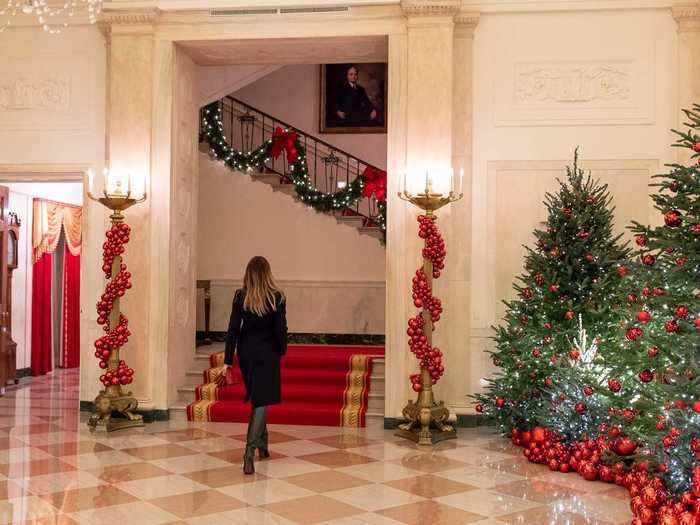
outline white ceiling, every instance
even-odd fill
[[[232,65],[297,64],[342,63],[355,62],[359,63],[378,62],[386,62],[388,55],[388,41],[386,36],[364,36],[360,37],[296,38],[193,41],[177,42],[197,64],[208,66]]]

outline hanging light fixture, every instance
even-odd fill
[[[91,24],[95,23],[102,9],[103,0],[66,0],[56,3],[45,0],[7,0],[7,4],[0,9],[0,32],[11,26],[15,17],[20,16],[34,16],[37,22],[43,30],[51,34],[60,33],[62,28],[68,27],[69,21],[77,16],[86,16]]]

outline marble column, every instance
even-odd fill
[[[388,145],[389,172],[396,174],[403,169],[420,172],[450,168],[452,160],[452,134],[454,17],[459,7],[459,0],[434,1],[430,0],[404,1],[401,5],[406,21],[406,34],[389,36],[390,104],[391,104]],[[392,177],[389,182],[389,217],[387,251],[387,288],[386,329],[387,344],[385,417],[399,418],[407,400],[415,397],[407,376],[417,370],[416,360],[408,350],[405,331],[407,319],[416,313],[410,295],[411,280],[415,271],[421,265],[420,244],[417,235],[416,209],[400,200],[396,195],[399,189],[398,177]],[[453,349],[444,347],[448,339],[445,321],[436,331],[435,344],[448,353]],[[440,223],[449,238],[450,210],[439,211]],[[447,287],[438,283],[435,292],[445,300],[445,307],[449,312],[450,304]],[[437,398],[441,399],[442,393],[439,389]]]
[[[148,14],[106,16],[103,27],[108,43],[108,62],[106,164],[111,170],[129,172],[135,176],[146,178],[147,189],[150,176],[152,120],[153,50],[153,16]],[[149,295],[151,272],[149,256],[151,236],[150,220],[152,202],[149,190],[149,200],[126,211],[126,221],[132,228],[131,240],[126,249],[125,261],[132,275],[133,286],[122,299],[121,308],[129,320],[129,326],[132,336],[120,356],[136,371],[132,391],[144,409],[153,409],[152,385],[150,372],[151,362],[148,337]]]
[[[468,397],[477,387],[469,382],[471,352],[482,350],[470,347],[470,295],[472,202],[471,197],[472,163],[472,97],[474,32],[478,24],[479,14],[472,12],[460,12],[455,17],[453,64],[453,107],[452,164],[455,170],[464,169],[463,188],[464,198],[451,205],[449,235],[447,239],[448,251],[445,279],[448,285],[448,309],[446,313],[446,321],[449,351],[445,354],[447,372],[444,381],[444,399],[454,413],[463,414],[473,411]]]
[[[678,129],[684,129],[685,117],[680,110],[691,108],[693,103],[700,104],[700,1],[695,5],[673,6],[672,13],[678,25],[679,87],[678,98],[679,102],[678,115]],[[677,148],[678,161],[682,162],[687,160],[690,155],[686,149]]]

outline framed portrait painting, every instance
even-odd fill
[[[325,133],[386,133],[387,111],[387,63],[365,63],[363,64],[329,64],[321,65],[320,110],[320,132]]]

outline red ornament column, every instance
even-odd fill
[[[409,320],[407,331],[409,348],[420,362],[420,373],[411,375],[412,389],[418,393],[418,398],[415,402],[410,400],[402,412],[406,422],[399,425],[396,435],[410,439],[421,445],[431,445],[443,440],[456,438],[456,432],[453,426],[448,424],[449,411],[442,401],[436,402],[432,387],[444,375],[443,355],[440,349],[432,345],[433,333],[442,313],[441,300],[432,294],[433,280],[439,278],[443,269],[446,254],[444,241],[437,227],[434,209],[450,202],[449,198],[444,199],[433,196],[427,188],[425,198],[413,198],[411,202],[426,210],[425,215],[418,216],[419,228],[419,235],[424,241],[422,267],[417,270],[413,279],[412,286],[414,305],[422,311]]]
[[[111,226],[105,235],[106,239],[103,245],[102,269],[107,280],[104,291],[96,306],[98,316],[97,321],[106,333],[95,341],[95,356],[99,361],[99,367],[106,371],[99,377],[104,387],[94,401],[94,411],[87,424],[91,430],[101,427],[108,431],[140,426],[144,426],[143,415],[133,413],[138,407],[138,403],[131,393],[122,391],[122,386],[132,383],[134,372],[120,356],[120,350],[127,342],[130,335],[127,317],[120,312],[120,299],[131,286],[131,275],[123,261],[125,246],[130,241],[130,227],[125,223],[122,211],[146,199],[145,191],[141,198],[132,198],[131,193],[131,179],[129,178],[125,187],[119,178],[112,188],[106,174],[104,196],[97,198],[92,195],[92,179],[90,179],[88,194],[90,198],[103,204],[114,212],[110,215]]]

